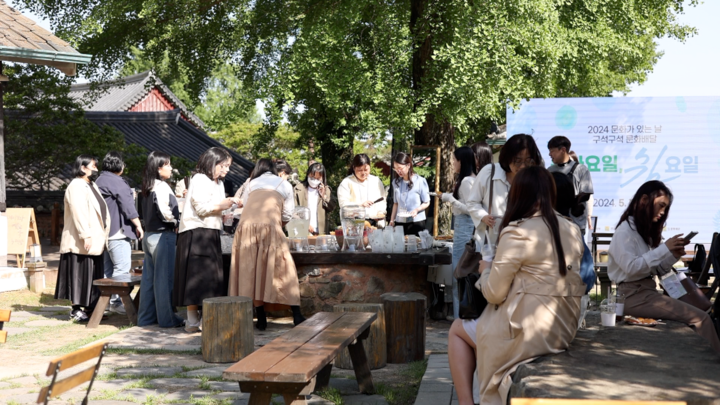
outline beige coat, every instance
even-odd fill
[[[60,253],[71,253],[96,256],[102,254],[106,246],[110,228],[110,215],[106,213],[106,223],[104,229],[102,224],[101,207],[91,189],[91,185],[82,178],[75,178],[70,183],[65,193],[64,202],[64,226],[61,238]],[[86,238],[92,238],[91,250],[87,251],[84,246]],[[101,196],[102,203],[107,213],[107,205]],[[100,194],[97,186],[93,183],[92,187]]]
[[[317,210],[318,232],[325,235],[329,233],[328,224],[326,220],[326,213],[328,213],[335,209],[336,204],[332,197],[331,198],[332,191],[329,186],[325,186],[325,192],[323,198],[318,198]],[[301,206],[308,207],[308,191],[306,187],[303,183],[298,183],[294,188],[294,198],[296,206]]]
[[[512,382],[511,375],[520,364],[528,362],[541,355],[560,352],[566,349],[575,336],[580,312],[580,297],[584,294],[585,286],[579,274],[580,265],[584,249],[579,228],[568,219],[558,215],[560,234],[568,270],[565,278],[559,275],[557,258],[549,228],[540,216],[513,222],[502,231],[495,259],[490,270],[482,273],[480,283],[488,304],[477,323],[477,366],[480,389],[480,403],[484,405],[504,405]]]

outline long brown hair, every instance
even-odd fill
[[[391,163],[393,164],[396,163],[409,166],[408,173],[408,188],[412,189],[414,185],[412,179],[414,175],[413,165],[412,160],[410,155],[403,152],[398,152],[393,158]],[[400,187],[400,182],[403,180],[401,176],[396,176],[395,183],[396,187]]]
[[[653,248],[658,247],[662,239],[662,231],[665,223],[666,223],[673,200],[673,194],[665,184],[661,181],[653,180],[645,183],[639,188],[625,211],[622,215],[616,227],[618,227],[631,216],[634,218],[634,227],[628,222],[631,228],[638,232],[643,239]],[[662,216],[657,222],[653,222],[654,212],[654,200],[663,195],[668,197],[669,203]],[[648,199],[644,204],[642,200],[642,196],[647,196]]]
[[[567,266],[561,241],[557,215],[554,210],[556,199],[556,187],[552,176],[548,170],[541,166],[528,166],[519,171],[515,177],[508,198],[507,208],[500,227],[501,232],[510,222],[529,217],[539,212],[551,232],[558,260],[558,268],[560,276],[565,276],[567,272]]]

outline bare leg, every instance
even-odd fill
[[[453,320],[449,333],[448,349],[450,369],[454,385],[458,398],[459,405],[474,405],[472,389],[473,377],[475,371],[477,358],[476,359],[475,345],[465,330],[460,319]]]

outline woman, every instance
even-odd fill
[[[485,141],[481,141],[475,143],[470,147],[475,155],[476,170],[475,174],[477,175],[478,172],[489,163],[492,163],[493,158],[493,154],[492,149]]]
[[[395,180],[394,195],[394,202],[391,215],[390,225],[395,226],[396,219],[399,217],[409,221],[400,223],[404,230],[404,235],[418,235],[420,231],[425,230],[426,217],[425,211],[430,204],[429,188],[426,180],[422,177],[414,173],[411,156],[405,153],[399,151],[393,159],[393,168],[397,175]]]
[[[494,229],[497,220],[504,215],[511,186],[517,173],[525,167],[537,165],[542,159],[539,151],[532,137],[524,134],[517,134],[508,139],[500,154],[498,163],[490,163],[481,169],[474,182],[466,206],[476,228],[475,239],[478,252],[486,242],[485,231],[487,228],[493,245],[496,240]],[[475,364],[467,361],[468,352],[474,354],[476,346],[474,341],[478,319],[465,320],[455,319],[449,332],[449,356],[453,378],[458,397],[472,402],[472,377]]]
[[[143,172],[142,188],[144,220],[147,232],[143,241],[143,250],[145,254],[140,292],[140,306],[138,312],[138,327],[157,323],[161,327],[178,327],[184,324],[183,319],[178,317],[173,311],[172,300],[177,236],[176,231],[180,216],[177,199],[166,181],[172,176],[172,168],[169,154],[153,150],[148,156]]]
[[[571,221],[562,217],[553,210],[556,192],[552,176],[547,169],[537,166],[530,166],[517,173],[509,196],[507,209],[500,226],[501,231],[496,254],[491,264],[485,260],[481,261],[479,285],[489,305],[478,320],[476,333],[478,378],[480,391],[480,404],[505,405],[512,380],[512,374],[520,364],[529,362],[541,355],[558,353],[566,349],[575,336],[580,312],[580,299],[586,290],[579,273],[584,248],[579,228]]]
[[[384,221],[387,211],[387,205],[386,201],[387,193],[381,180],[377,177],[370,174],[370,158],[365,154],[358,154],[353,158],[347,177],[342,181],[338,187],[338,202],[341,209],[350,205],[359,205],[365,207],[366,213],[366,219],[373,225],[384,225]]]
[[[336,205],[331,196],[331,189],[327,184],[325,167],[319,163],[313,163],[308,167],[305,180],[294,187],[294,200],[296,205],[301,206],[308,207],[310,211],[310,221],[309,232],[314,235],[329,233],[329,223],[326,219],[327,214],[334,210]]]
[[[662,231],[668,217],[674,194],[660,181],[648,181],[639,188],[619,221],[609,247],[608,275],[611,280],[618,285],[618,291],[625,296],[624,314],[638,317],[657,318],[685,323],[706,340],[716,352],[720,353],[720,343],[712,321],[707,313],[693,306],[658,292],[654,276],[661,276],[671,271],[673,266],[685,252],[685,247],[689,242],[682,238],[682,234],[676,235],[662,243]]]
[[[464,251],[465,246],[470,240],[474,232],[474,225],[468,212],[466,204],[476,176],[476,162],[475,155],[470,147],[465,146],[455,150],[452,156],[452,163],[455,176],[455,185],[452,193],[442,193],[441,198],[443,202],[450,203],[452,207],[454,228],[453,240],[452,265],[453,271]],[[452,292],[453,298],[453,319],[459,319],[459,300],[456,280],[453,278]]]
[[[197,164],[196,173],[192,178],[187,192],[185,205],[180,221],[176,252],[173,296],[172,301],[174,306],[187,306],[188,318],[184,329],[190,333],[199,332],[201,323],[198,310],[204,299],[226,295],[222,265],[222,255],[220,237],[223,225],[222,212],[238,202],[235,197],[225,198],[225,191],[222,179],[228,172],[231,164],[231,157],[225,149],[218,147],[213,147],[204,152],[200,157]]]
[[[291,307],[294,324],[297,325],[305,320],[300,311],[299,283],[296,270],[282,226],[290,220],[294,209],[293,188],[287,181],[277,175],[277,171],[273,163],[267,159],[260,159],[255,166],[244,205],[244,211],[234,237],[228,296],[244,296],[253,298],[257,316],[256,328],[264,331],[267,327],[266,308],[266,304],[278,304]]]
[[[502,218],[505,212],[506,202],[514,177],[521,169],[527,166],[543,165],[542,157],[532,136],[524,134],[516,134],[508,139],[500,153],[498,163],[486,165],[478,174],[467,202],[468,211],[476,227],[476,238],[481,242],[476,245],[479,252],[485,242],[485,231],[487,230],[493,244],[497,238],[495,229],[497,220]],[[491,182],[493,191],[492,201],[490,201]]]
[[[99,299],[99,290],[93,286],[93,281],[104,277],[104,260],[103,255],[110,229],[110,220],[106,203],[94,182],[98,178],[97,159],[88,155],[81,155],[76,158],[72,168],[74,178],[67,187],[64,199],[64,226],[61,238],[58,278],[54,295],[55,299],[68,299],[73,303],[69,319],[79,322],[87,322]]]

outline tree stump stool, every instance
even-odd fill
[[[333,312],[369,312],[377,314],[377,319],[371,324],[368,338],[364,342],[364,349],[370,370],[382,368],[387,365],[387,350],[386,331],[384,311],[382,304],[349,303],[334,305]],[[335,359],[335,366],[342,369],[353,369],[353,366],[350,355],[349,350],[345,347]]]
[[[202,354],[204,362],[215,363],[237,362],[254,351],[253,317],[253,301],[250,297],[234,296],[232,297],[216,297],[203,300],[202,331]]]
[[[419,293],[387,293],[380,296],[384,309],[387,346],[387,363],[406,363],[424,359],[425,353],[426,319],[427,298]]]

